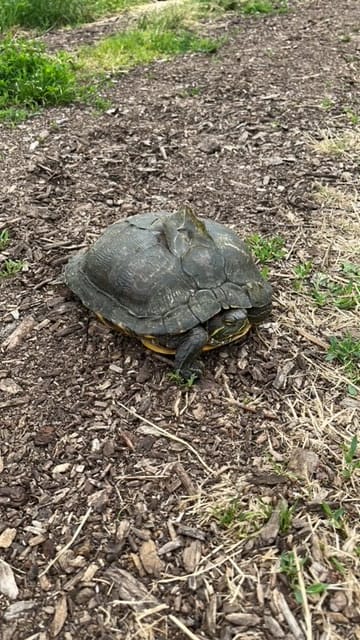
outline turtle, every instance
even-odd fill
[[[271,313],[272,289],[270,284],[263,278],[246,245],[233,230],[217,221],[196,216],[189,207],[173,212],[148,212],[131,216],[110,225],[89,249],[71,257],[65,268],[65,283],[87,308],[93,311],[100,320],[127,335],[139,338],[144,346],[158,353],[174,355],[174,374],[185,380],[195,380],[201,376],[204,367],[199,359],[201,353],[242,339],[252,327],[268,319]]]

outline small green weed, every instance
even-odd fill
[[[24,262],[17,260],[14,261],[9,259],[3,263],[2,268],[0,271],[0,277],[4,278],[12,276],[21,271],[22,271],[25,265]]]
[[[216,511],[215,516],[219,525],[224,528],[228,528],[236,522],[244,520],[244,513],[239,501],[235,499],[223,510],[220,509]]]
[[[347,117],[349,121],[352,125],[356,126],[360,124],[360,116],[359,114],[354,112],[352,109],[348,108],[344,108],[344,112]]]
[[[245,538],[255,533],[261,529],[271,516],[272,508],[268,505],[260,501],[253,509],[244,510],[239,499],[235,498],[224,507],[218,507],[214,510],[213,515],[219,525],[226,529],[232,529],[236,532],[237,536]]]
[[[261,264],[266,264],[270,262],[282,259],[285,255],[286,251],[284,248],[285,243],[282,237],[278,236],[271,238],[265,238],[257,234],[253,234],[246,239],[246,243]]]
[[[325,97],[322,101],[320,105],[322,109],[327,111],[332,109],[335,105],[335,101],[332,99],[328,97]]]
[[[192,374],[189,378],[185,379],[181,374],[181,373],[177,371],[173,371],[168,374],[168,379],[176,384],[180,387],[191,389],[194,385],[198,379],[198,375]]]
[[[296,504],[289,507],[285,502],[281,507],[279,515],[279,529],[281,533],[286,533],[290,530],[296,508]]]
[[[304,282],[310,275],[313,269],[313,265],[312,261],[307,261],[300,264],[294,267],[293,271],[295,276],[294,285],[295,290],[299,291],[302,289]]]
[[[334,556],[330,556],[329,559],[331,563],[335,569],[339,574],[343,576],[346,575],[346,569],[345,565],[341,562]]]
[[[188,97],[195,97],[201,94],[201,89],[197,87],[193,86],[191,87],[187,87],[180,91],[178,95],[183,98]]]
[[[330,507],[330,505],[326,503],[322,503],[322,508],[324,512],[328,519],[334,527],[335,529],[343,531],[345,527],[344,516],[346,511],[342,508],[338,508],[334,510]]]
[[[0,232],[0,251],[4,250],[7,246],[10,240],[8,231],[9,230],[5,229],[4,230]]]
[[[358,447],[358,439],[356,435],[352,438],[349,447],[343,446],[344,464],[343,475],[345,479],[350,479],[356,470],[360,469],[360,461]]]
[[[323,273],[319,272],[313,275],[310,291],[311,295],[317,305],[321,307],[327,304],[333,304],[336,308],[346,310],[355,310],[360,303],[360,266],[350,263],[344,263],[341,267],[339,275],[343,282],[336,281]]]
[[[340,36],[339,39],[340,42],[347,43],[351,42],[351,38],[350,34],[344,34]]]
[[[270,268],[267,266],[263,266],[260,270],[260,272],[262,276],[265,280],[268,280],[270,275]]]
[[[292,551],[282,553],[280,560],[280,572],[287,576],[290,586],[293,591],[296,602],[299,604],[303,604],[303,597],[299,585],[299,572],[294,552]],[[328,585],[325,583],[312,583],[305,587],[305,592],[310,596],[320,595],[328,589]],[[308,560],[305,558],[298,558],[298,563],[301,571],[307,564]]]
[[[330,344],[326,356],[326,361],[331,362],[336,361],[343,365],[346,373],[354,385],[360,385],[360,341],[349,334],[341,338],[333,337],[330,340]],[[348,390],[351,395],[356,395],[356,388],[349,384]]]

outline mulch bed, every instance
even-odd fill
[[[11,243],[1,256],[26,261],[28,268],[12,278],[0,280],[0,534],[1,556],[13,569],[20,595],[13,602],[0,595],[2,639],[10,640],[164,638],[268,639],[272,638],[359,639],[359,591],[341,601],[345,587],[331,590],[319,608],[311,601],[312,635],[286,576],[276,571],[281,552],[309,543],[319,564],[324,562],[308,523],[326,498],[336,509],[342,500],[334,469],[341,451],[342,436],[359,408],[340,385],[333,385],[315,368],[323,363],[328,327],[302,329],[292,283],[292,265],[306,258],[324,258],[316,229],[325,213],[313,196],[315,182],[332,186],[359,185],[358,158],[321,158],[310,149],[308,136],[320,137],[322,130],[343,130],[347,125],[345,108],[359,112],[360,6],[355,0],[321,0],[300,3],[287,15],[246,19],[233,16],[212,27],[230,38],[216,56],[191,55],[172,61],[161,61],[118,76],[108,91],[113,107],[101,115],[81,106],[48,110],[14,129],[1,128],[0,227],[9,229]],[[108,224],[127,216],[152,210],[175,210],[187,203],[198,213],[233,226],[243,237],[255,233],[285,238],[288,260],[271,267],[271,279],[275,290],[273,319],[244,342],[206,355],[204,379],[191,389],[180,389],[167,377],[171,366],[133,341],[100,325],[71,295],[62,282],[62,269],[71,254],[92,242]],[[256,512],[260,503],[277,510],[283,500],[302,511],[288,533],[265,527],[262,533],[232,537],[215,515],[222,496],[236,497],[244,513]],[[305,468],[309,471],[315,454],[313,499],[286,466],[306,448]],[[318,407],[326,411],[321,435],[301,407]],[[341,413],[337,423],[325,422],[329,405]],[[328,570],[323,582],[342,583],[342,574]],[[356,499],[348,501],[349,517],[356,519]],[[327,95],[334,103],[330,110],[320,106]]]

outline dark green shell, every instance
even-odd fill
[[[111,225],[105,231],[88,251],[71,258],[65,270],[65,281],[86,307],[98,313],[111,322],[138,335],[175,335],[187,331],[200,323],[205,323],[223,309],[240,308],[247,310],[251,322],[251,311],[261,319],[269,313],[271,304],[271,287],[261,276],[246,246],[233,231],[214,221],[197,218],[188,210],[172,214],[162,212],[137,215]]]

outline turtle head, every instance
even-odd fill
[[[248,313],[249,320],[252,325],[257,325],[268,319],[271,313],[272,307],[272,288],[269,282],[263,279],[261,280],[255,280],[248,283],[246,288],[251,302],[251,308],[249,308]]]
[[[185,207],[184,209],[163,217],[163,231],[165,235],[167,245],[171,253],[180,258],[186,254],[190,249],[210,246],[213,247],[213,242],[211,237],[207,231],[204,222],[195,216],[193,212],[189,207]]]
[[[267,320],[271,313],[272,307],[271,302],[261,307],[254,307],[250,309],[248,314],[251,325],[257,325]]]
[[[210,344],[219,345],[224,344],[239,339],[247,333],[251,327],[246,310],[238,308],[227,310],[218,314],[209,320],[208,324],[209,340]]]

